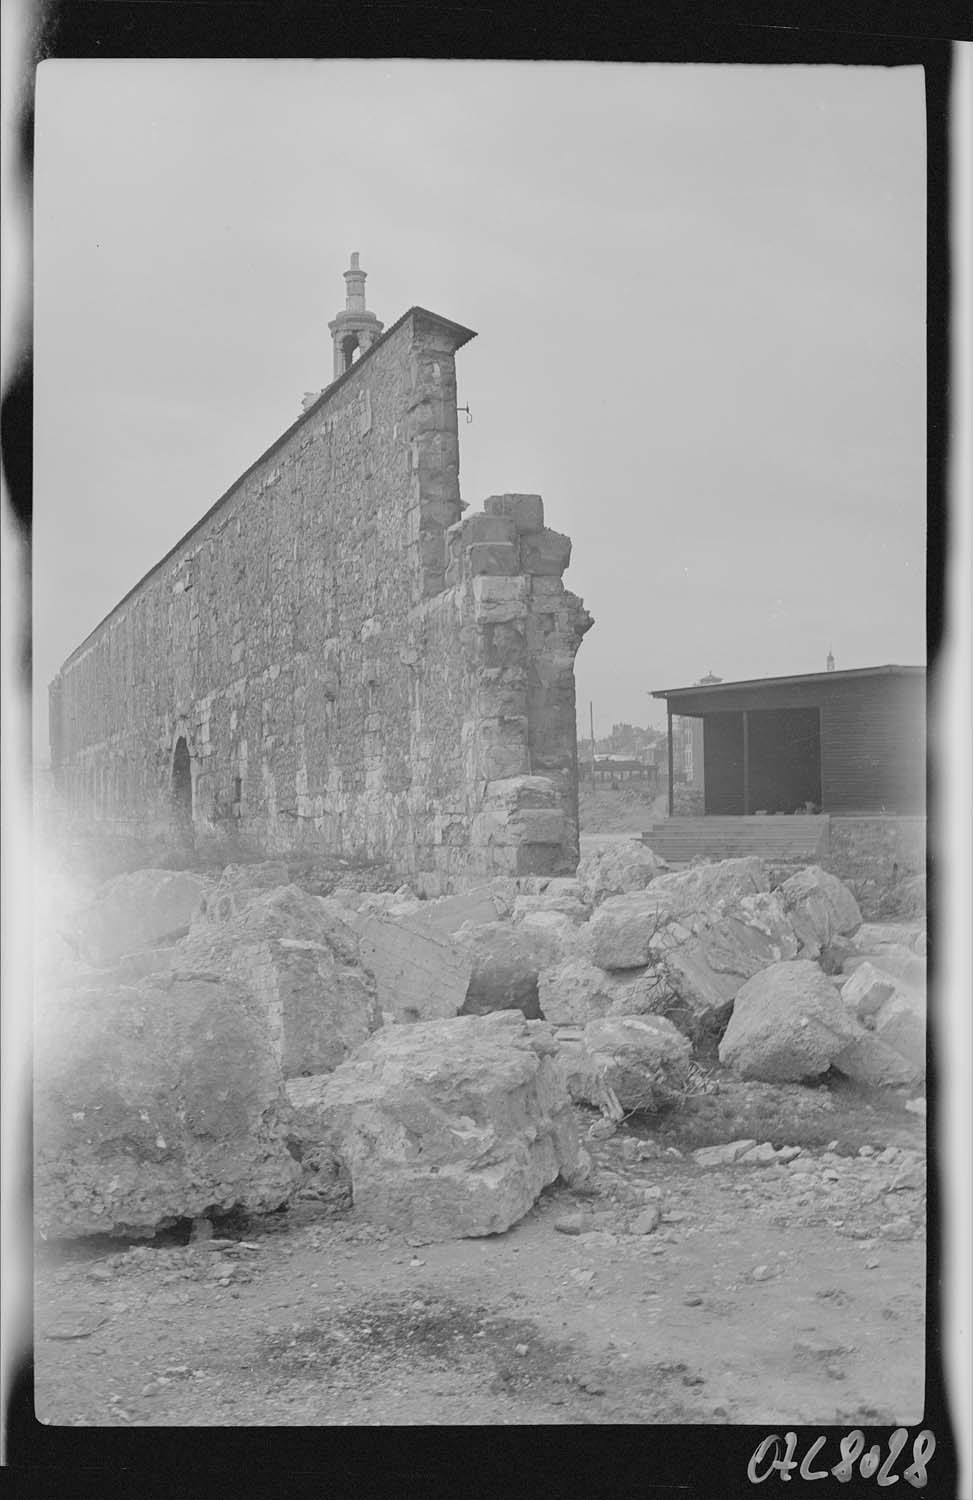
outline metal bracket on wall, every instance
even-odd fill
[[[468,405],[456,408],[459,413],[461,411],[466,413],[467,420],[467,424],[471,423],[473,419]]]

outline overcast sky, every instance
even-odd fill
[[[831,644],[839,668],[925,659],[925,151],[922,71],[918,68],[500,63],[55,61],[37,70],[35,217],[35,409],[34,634],[37,754],[47,755],[46,685],[68,653],[299,413],[301,396],[331,380],[329,320],[342,305],[350,251],[360,250],[370,308],[388,325],[417,303],[478,331],[456,358],[460,393],[461,494],[473,509],[495,491],[541,492],[549,524],[574,539],[567,582],[596,617],[577,659],[579,720],[593,700],[599,736],[616,721],[665,723],[650,689],[688,684],[711,670],[726,680],[822,670]]]

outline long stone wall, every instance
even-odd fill
[[[568,538],[546,529],[539,495],[496,495],[465,519],[459,493],[455,353],[472,333],[421,309],[412,309],[309,409],[68,659],[51,688],[52,766],[67,812],[117,831],[191,833],[198,844],[230,835],[271,853],[303,848],[387,861],[432,894],[494,874],[572,871],[579,855],[573,658],[591,618],[560,580],[571,554]]]

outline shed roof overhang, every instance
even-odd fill
[[[811,694],[801,694],[809,702],[815,688],[831,691],[846,683],[853,683],[865,679],[895,676],[910,677],[925,677],[925,665],[888,665],[769,678],[740,680],[709,685],[696,684],[678,688],[652,690],[651,697],[666,700],[668,711],[690,717],[748,706],[758,708],[784,707],[795,690],[811,690]]]

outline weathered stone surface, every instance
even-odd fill
[[[445,937],[454,935],[465,922],[480,924],[496,921],[503,913],[497,897],[489,887],[483,886],[466,892],[418,903],[412,913],[415,923],[429,931]]]
[[[439,895],[505,873],[568,873],[577,863],[576,740],[573,658],[591,618],[557,576],[567,560],[567,540],[543,529],[543,504],[536,494],[492,497],[488,514],[464,517],[459,491],[455,351],[463,336],[454,323],[414,309],[387,330],[205,514],[180,546],[158,563],[65,664],[51,690],[54,775],[71,811],[209,845],[354,860],[382,858],[424,895]],[[510,822],[507,839],[480,841],[474,829],[485,783],[531,770],[542,765],[557,782],[557,804]]]
[[[898,983],[922,991],[926,989],[926,960],[901,944],[884,945],[873,945],[869,953],[847,959],[842,967],[845,972],[852,974],[865,965],[895,979]]]
[[[271,1210],[285,1201],[299,1180],[299,1170],[284,1144],[286,1105],[275,1043],[262,1005],[247,989],[231,980],[174,975],[171,979],[151,978],[130,987],[103,979],[100,986],[50,991],[39,1006],[35,1034],[34,1140],[35,1144],[35,1223],[48,1239],[104,1233],[150,1234],[182,1217],[202,1217],[238,1206],[255,1211]]]
[[[538,999],[543,1018],[557,1025],[585,1025],[588,1021],[606,1016],[622,994],[622,987],[604,970],[597,967],[584,958],[573,958],[541,972],[538,984]]]
[[[926,1029],[924,997],[920,991],[901,984],[865,960],[842,986],[842,1000],[863,1026],[865,1032],[835,1058],[834,1066],[854,1080],[876,1086],[911,1085],[925,1078]]]
[[[580,899],[580,895],[557,891],[549,893],[545,891],[537,893],[521,893],[515,898],[512,916],[514,920],[521,920],[535,914],[556,914],[568,917],[575,923],[586,922],[590,914],[590,908]],[[564,885],[574,885],[574,882],[564,881]]]
[[[514,523],[519,534],[528,534],[542,531],[544,524],[544,513],[542,496],[538,494],[507,494],[488,496],[482,504],[485,515],[510,518]]]
[[[585,856],[579,864],[577,878],[584,900],[593,906],[608,897],[642,890],[667,869],[665,862],[659,858],[639,839],[633,839],[599,850]]]
[[[817,866],[809,866],[796,873],[783,883],[781,891],[785,909],[801,943],[803,958],[814,959],[839,936],[852,936],[861,924],[861,914],[853,894],[841,880]]]
[[[866,1030],[862,1036],[847,1045],[834,1059],[834,1067],[841,1073],[857,1082],[873,1087],[889,1087],[915,1084],[924,1077],[924,1068],[915,1066],[900,1051],[886,1043],[872,1031]]]
[[[925,1077],[926,1034],[924,997],[915,991],[901,988],[880,1009],[874,1019],[874,1031],[877,1038],[893,1048],[914,1065],[917,1077]]]
[[[772,1082],[799,1081],[825,1073],[844,1047],[858,1038],[861,1030],[843,1002],[833,982],[810,960],[798,960],[771,965],[747,980],[736,995],[731,1016],[719,1048],[720,1062],[734,1068],[742,1077]]]
[[[367,1219],[399,1229],[424,1242],[500,1233],[524,1216],[544,1186],[561,1176],[570,1182],[581,1181],[590,1169],[556,1062],[550,1031],[510,1012],[386,1030],[377,1034],[337,1071],[326,1078],[294,1081],[288,1088],[303,1139],[325,1141],[349,1167],[356,1210]]]
[[[79,954],[88,962],[107,966],[123,955],[157,943],[181,937],[188,931],[193,914],[200,900],[215,889],[216,882],[212,878],[185,871],[146,869],[119,876],[100,889],[91,905],[79,915],[77,926]]]
[[[570,537],[544,527],[540,532],[523,536],[521,547],[522,565],[526,573],[533,575],[560,577],[569,566],[571,554]]]
[[[659,906],[647,889],[607,898],[596,910],[586,928],[586,953],[593,963],[603,968],[621,969],[642,967],[648,964],[653,955],[652,939],[665,923],[659,912]]]
[[[413,1022],[455,1017],[465,1002],[472,972],[471,956],[456,941],[431,930],[411,916],[364,915],[356,920],[356,930],[360,938],[362,962],[375,976],[380,1011],[393,1015],[396,1022]]]
[[[547,963],[563,960],[581,953],[584,941],[583,929],[569,914],[553,910],[524,913],[516,922],[522,934],[532,943],[540,961]]]
[[[796,957],[798,944],[777,893],[760,892],[744,896],[726,910],[724,903],[714,909],[712,917],[688,917],[688,927],[676,921],[663,928],[652,941],[653,965],[659,981],[654,991],[658,1004],[685,1033],[695,1039],[724,1020],[743,981],[772,964]]]
[[[842,999],[854,1012],[857,1020],[864,1025],[874,1018],[876,1013],[895,991],[896,985],[892,976],[879,970],[866,960],[861,963],[841,986]]]
[[[854,935],[851,941],[857,951],[866,955],[875,949],[879,949],[891,944],[914,950],[916,941],[925,930],[921,922],[863,922]]]
[[[494,922],[475,926],[467,923],[455,936],[455,945],[469,958],[470,976],[462,1012],[466,1015],[483,1015],[495,1011],[518,1009],[529,1019],[539,1018],[538,981],[540,972],[561,956],[558,940],[547,932],[539,931],[527,923]]]
[[[712,914],[719,909],[734,907],[744,898],[770,890],[767,864],[756,855],[700,864],[685,871],[660,875],[652,884],[651,893],[668,920],[678,920],[695,913]]]
[[[175,955],[176,972],[231,975],[260,999],[267,1013],[284,1076],[323,1072],[335,1067],[382,1023],[375,979],[364,962],[359,936],[348,920],[352,914],[335,902],[308,893],[293,885],[280,888],[249,888],[245,904],[218,892],[197,912],[190,935]]]
[[[770,889],[766,864],[754,855],[695,867],[683,872],[657,875],[646,889],[604,899],[588,923],[587,952],[592,961],[603,967],[617,969],[636,967],[649,963],[660,947],[672,948],[673,944],[662,936],[663,929],[673,923],[689,924],[690,928],[721,919],[726,913],[741,909],[741,903]],[[768,913],[754,906],[744,920],[755,925],[768,922]]]
[[[580,1038],[580,1046],[562,1045],[559,1058],[572,1098],[604,1107],[606,1090],[626,1110],[656,1111],[673,1101],[686,1082],[691,1054],[690,1042],[667,1020],[659,1016],[614,1016],[588,1022]]]
[[[731,1165],[757,1146],[757,1141],[751,1138],[737,1140],[723,1144],[700,1148],[693,1152],[693,1158],[700,1167],[709,1168]]]

